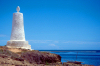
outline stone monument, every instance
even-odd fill
[[[25,40],[24,26],[23,23],[23,13],[18,12],[20,11],[20,7],[18,6],[16,10],[18,11],[15,13],[13,13],[13,16],[12,29],[10,41],[7,41],[7,45],[6,46],[10,48],[18,48],[31,49],[31,46],[27,43],[29,42]]]

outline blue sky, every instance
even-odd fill
[[[0,44],[1,46],[6,45],[7,41],[10,40],[11,31],[12,27],[12,23],[13,13],[16,12],[16,7],[19,6],[20,6],[20,12],[23,13],[24,19],[25,37],[27,41],[29,41],[30,46],[31,44],[32,49],[39,50],[100,50],[100,0],[0,0]]]

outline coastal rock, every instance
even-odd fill
[[[79,64],[72,62],[73,63],[65,62],[64,61],[63,66],[95,66],[93,65],[88,65],[84,64],[86,65]]]
[[[58,54],[54,54],[47,52],[41,52],[37,50],[29,50],[18,48],[8,48],[4,46],[0,46],[0,66],[95,66],[93,65],[85,65],[87,64],[84,65],[80,63],[77,64],[75,61],[75,63],[71,62],[73,63],[69,62],[65,62],[62,64],[61,60],[61,56],[57,55]]]
[[[31,63],[44,64],[52,63],[61,62],[61,56],[56,54],[52,54],[47,52],[41,52],[33,50],[34,51],[29,51],[21,54],[21,57],[26,60],[30,62]]]

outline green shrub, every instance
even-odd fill
[[[46,61],[45,65],[46,64],[47,65],[51,65]]]

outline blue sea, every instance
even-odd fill
[[[62,64],[63,62],[72,61],[77,61],[84,62],[81,64],[95,65],[96,66],[100,65],[100,50],[38,50],[40,51],[44,51],[52,53],[57,54],[61,56],[61,60]]]

